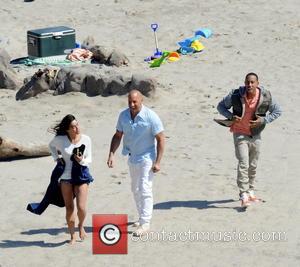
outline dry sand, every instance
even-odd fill
[[[126,96],[90,97],[77,92],[55,97],[48,93],[19,103],[14,100],[15,91],[0,89],[0,134],[22,142],[49,142],[53,136],[46,131],[48,127],[69,112],[76,115],[84,130],[93,139],[93,162],[90,169],[96,181],[90,186],[86,224],[88,233],[88,239],[71,247],[65,243],[67,239],[64,210],[51,205],[41,217],[31,214],[25,209],[28,202],[40,200],[48,183],[50,173],[54,165],[51,157],[5,162],[0,162],[1,193],[0,198],[0,266],[232,266],[300,266],[299,210],[300,168],[299,162],[300,140],[299,109],[300,97],[299,90],[300,4],[298,0],[248,1],[230,0],[202,1],[192,0],[162,1],[156,0],[134,1],[126,0],[104,1],[64,1],[56,0],[25,3],[20,0],[0,0],[0,36],[10,39],[6,49],[13,58],[27,56],[26,39],[26,30],[61,25],[76,28],[77,41],[81,41],[88,35],[93,35],[99,44],[120,48],[130,58],[132,70],[152,75],[160,82],[155,98],[145,99],[145,103],[159,114],[165,125],[167,141],[161,172],[155,177],[154,186],[155,201],[152,231],[183,232],[247,232],[250,238],[252,234],[265,232],[264,241],[241,241],[222,242],[217,240],[209,242],[200,241],[172,242],[133,242],[128,235],[128,255],[92,255],[92,214],[118,213],[128,214],[130,222],[137,218],[130,188],[130,180],[125,158],[118,153],[116,169],[109,169],[105,166],[110,140],[114,131],[118,113],[127,105]],[[230,90],[242,85],[245,74],[251,71],[258,72],[261,84],[271,91],[283,108],[283,116],[267,127],[263,134],[263,143],[257,178],[257,193],[267,202],[254,205],[245,212],[238,212],[238,199],[236,181],[236,160],[234,156],[232,136],[227,130],[213,122],[213,118],[220,117],[216,111],[216,103]],[[151,69],[142,59],[154,52],[154,37],[149,25],[153,22],[159,22],[158,36],[160,48],[170,50],[177,48],[176,42],[193,35],[194,31],[201,27],[210,27],[214,33],[213,37],[203,41],[206,48],[203,53],[183,57],[178,62],[164,65],[158,69]],[[281,232],[284,241],[266,240],[271,232]],[[20,78],[35,71],[29,68],[26,72],[19,72]]]

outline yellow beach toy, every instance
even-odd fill
[[[204,50],[205,47],[204,46],[199,40],[196,40],[192,42],[190,46],[191,48],[195,48],[193,49],[198,52]]]
[[[180,58],[180,57],[179,53],[175,52],[170,52],[168,58],[166,59],[170,62],[174,62],[179,60]]]

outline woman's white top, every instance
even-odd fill
[[[67,135],[57,136],[54,137],[50,143],[49,146],[52,156],[53,157],[55,161],[61,156],[59,156],[61,153],[61,155],[65,162],[65,167],[64,171],[62,175],[59,179],[58,182],[62,179],[66,180],[70,180],[71,178],[72,163],[71,158],[73,151],[74,148],[78,148],[79,147],[83,144],[85,145],[85,149],[83,155],[83,159],[78,163],[84,166],[88,166],[92,161],[91,144],[91,140],[89,136],[85,135],[82,134],[80,139],[76,144],[72,144],[69,139]],[[60,154],[59,155],[58,151],[60,152]]]

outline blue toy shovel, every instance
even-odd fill
[[[158,42],[156,32],[158,28],[158,24],[157,23],[153,23],[152,25],[151,23],[151,27],[154,33],[155,40],[156,50],[154,54],[155,59],[156,58],[161,56],[162,54],[162,53],[158,48]]]

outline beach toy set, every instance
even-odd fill
[[[152,29],[154,33],[155,43],[155,50],[154,54],[149,57],[145,58],[145,61],[150,63],[150,66],[151,68],[156,67],[160,67],[161,64],[167,59],[171,62],[175,61],[179,59],[179,54],[175,52],[163,51],[159,50],[158,46],[158,42],[157,35],[156,33],[159,26],[157,23],[152,23],[151,25],[151,29]],[[176,53],[177,55],[173,54]]]
[[[156,67],[160,67],[163,63],[167,61],[170,62],[174,62],[179,60],[180,58],[180,54],[185,55],[203,51],[205,47],[204,46],[200,41],[201,38],[208,38],[212,35],[212,31],[210,29],[206,28],[201,28],[196,31],[194,36],[190,38],[185,39],[177,43],[181,47],[176,51],[163,51],[159,50],[158,46],[158,42],[156,32],[158,28],[158,24],[157,23],[153,23],[152,25],[151,23],[151,28],[154,32],[155,41],[155,45],[156,47],[155,52],[152,56],[145,58],[145,61],[150,63],[150,68]]]
[[[159,26],[157,23],[153,23],[152,25],[151,23],[151,29],[152,29],[154,33],[155,43],[155,51],[153,55],[149,57],[145,58],[145,61],[150,63],[150,66],[151,68],[156,67],[160,67],[162,63],[163,63],[167,60],[169,62],[174,62],[180,59],[179,53],[178,53],[174,51],[173,52],[167,51],[163,51],[159,50],[158,46],[158,42],[157,35],[156,33]]]

